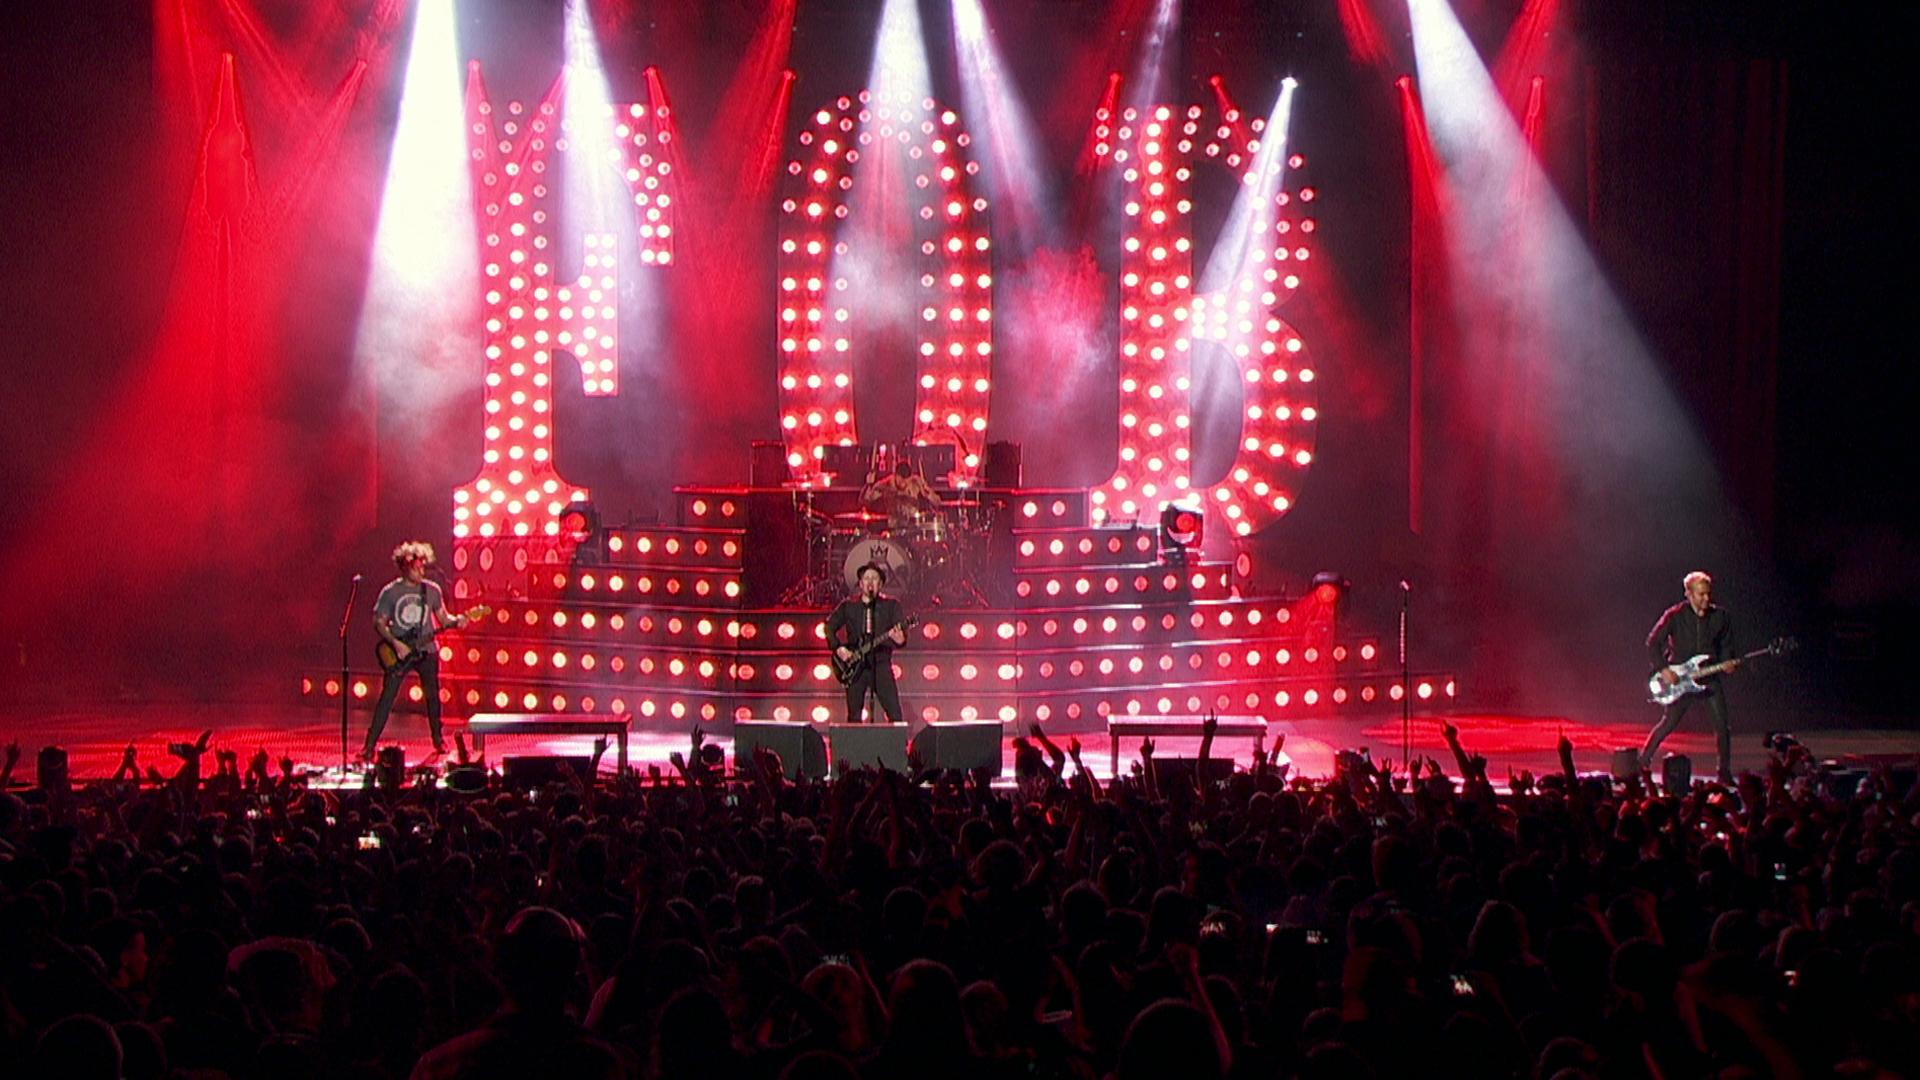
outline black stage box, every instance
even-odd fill
[[[833,724],[828,726],[828,738],[834,772],[877,765],[899,772],[907,771],[907,748],[908,726],[904,724]]]
[[[767,747],[780,755],[785,775],[790,779],[822,778],[827,775],[826,747],[821,733],[810,723],[796,721],[738,721],[734,728],[734,769],[737,774],[751,772],[752,752],[759,747]]]
[[[1002,741],[1005,729],[998,720],[979,720],[928,724],[913,737],[912,746],[915,755],[924,767],[969,772],[984,768],[995,778],[1003,773]]]

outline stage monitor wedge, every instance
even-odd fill
[[[1002,723],[993,719],[930,724],[920,730],[912,739],[913,753],[923,767],[969,773],[983,769],[996,778],[1003,773],[1002,741],[1004,732]]]
[[[831,724],[827,731],[834,773],[838,774],[844,770],[876,766],[904,773],[908,770],[907,755],[908,726],[904,724]]]
[[[825,778],[828,772],[826,746],[820,731],[811,724],[797,721],[738,721],[734,729],[734,770],[736,774],[750,773],[752,754],[756,748],[765,747],[779,754],[785,775],[792,780]]]

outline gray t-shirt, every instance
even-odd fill
[[[410,645],[421,644],[431,633],[431,613],[441,610],[443,604],[442,593],[438,585],[430,581],[416,584],[399,577],[383,588],[375,601],[375,613],[391,620],[393,634]]]

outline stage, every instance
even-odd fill
[[[141,770],[153,765],[169,776],[179,765],[165,750],[168,743],[194,740],[203,729],[213,729],[212,746],[238,752],[242,761],[264,748],[275,762],[290,756],[298,770],[321,771],[340,765],[339,713],[309,707],[126,704],[0,712],[0,725],[22,739],[23,754],[14,779],[31,782],[35,750],[42,744],[65,747],[76,784],[111,777],[127,744],[136,746]],[[1655,717],[1598,720],[1567,717],[1500,715],[1468,712],[1446,717],[1458,726],[1464,747],[1488,758],[1495,783],[1503,786],[1509,769],[1543,773],[1558,768],[1555,743],[1562,732],[1574,741],[1580,771],[1605,771],[1611,749],[1639,745]],[[1271,722],[1269,732],[1285,735],[1284,749],[1296,774],[1320,779],[1332,774],[1337,751],[1365,747],[1378,759],[1400,760],[1401,734],[1399,718],[1312,718]],[[1817,759],[1920,757],[1920,731],[1879,728],[1797,731]],[[688,750],[690,727],[662,722],[635,723],[630,735],[630,765],[644,775],[652,764],[671,774],[669,754]],[[507,756],[590,756],[593,737],[515,738],[493,736],[488,743],[488,763],[496,767]],[[1768,755],[1760,740],[1773,727],[1765,715],[1752,710],[1737,719],[1733,763],[1736,771],[1764,770]],[[1103,725],[1081,723],[1047,727],[1047,734],[1064,748],[1070,735],[1081,739],[1085,763],[1099,777],[1109,776],[1110,745]],[[1662,748],[1692,756],[1696,775],[1711,772],[1713,744],[1704,716],[1694,715]],[[1441,732],[1442,717],[1422,713],[1412,718],[1412,754],[1438,758],[1450,776],[1459,777]],[[423,716],[401,713],[390,724],[387,742],[405,746],[409,763],[418,764],[430,749]],[[1197,739],[1156,739],[1156,753],[1163,758],[1194,756]],[[1222,739],[1214,752],[1244,768],[1252,764],[1250,744]],[[712,728],[708,740],[733,755],[730,723]],[[365,733],[366,713],[355,712],[349,734],[354,750]],[[1012,726],[1003,746],[1005,777],[1012,778]],[[1122,769],[1137,760],[1138,748],[1130,739],[1121,749]],[[602,773],[612,775],[612,751],[602,760]],[[449,720],[447,738],[462,730],[459,721]]]
[[[411,540],[446,606],[391,625],[436,650],[445,714],[536,713],[629,721],[633,763],[659,761],[698,725],[724,746],[738,721],[823,723],[841,711],[823,619],[871,565],[917,625],[892,665],[911,723],[1039,723],[1109,769],[1108,717],[1222,715],[1264,719],[1301,773],[1324,776],[1344,748],[1399,758],[1403,701],[1420,713],[1410,752],[1446,757],[1436,717],[1457,716],[1468,746],[1504,768],[1546,768],[1563,730],[1592,770],[1645,736],[1643,641],[1691,571],[1714,573],[1740,634],[1687,651],[1730,655],[1779,634],[1805,637],[1803,653],[1738,676],[1736,767],[1760,762],[1762,734],[1819,719],[1818,753],[1904,752],[1915,739],[1890,658],[1907,653],[1909,530],[1877,488],[1903,425],[1876,379],[1832,379],[1816,358],[1886,349],[1871,266],[1783,244],[1787,146],[1835,206],[1828,158],[1783,134],[1784,69],[1761,72],[1706,110],[1682,111],[1604,47],[1534,70],[1552,18],[1522,19],[1498,63],[1475,56],[1480,34],[1440,3],[1397,9],[1386,39],[1354,49],[1353,3],[1309,34],[1282,5],[1031,5],[906,28],[904,4],[749,18],[615,34],[534,5],[382,5],[376,20],[258,32],[184,16],[160,49],[128,47],[140,79],[76,78],[63,133],[136,200],[104,202],[60,171],[87,156],[49,145],[16,202],[36,221],[80,223],[87,246],[29,236],[10,466],[19,491],[0,537],[10,591],[0,635],[15,681],[0,714],[24,744],[66,747],[81,779],[108,775],[129,740],[154,764],[168,741],[214,726],[216,741],[331,766],[345,701],[355,750],[382,681],[373,653],[376,599]],[[1863,305],[1783,318],[1783,281],[1843,281]],[[1105,42],[1109,49],[1036,53],[1023,80],[989,58],[1027,43]],[[391,734],[423,747],[425,687],[406,684]],[[496,755],[578,752],[591,737],[492,746]],[[1669,744],[1701,761],[1711,742],[1702,717]],[[99,62],[90,27],[50,74]],[[1835,429],[1814,456],[1782,440]],[[1857,117],[1826,103],[1808,130]],[[1713,126],[1724,114],[1760,117],[1737,134]],[[66,250],[94,275],[76,292]],[[1735,265],[1755,278],[1709,291]]]

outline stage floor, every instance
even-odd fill
[[[15,780],[32,781],[38,749],[45,744],[65,747],[74,779],[81,782],[111,776],[127,743],[136,745],[141,766],[156,765],[169,775],[178,764],[166,751],[167,743],[194,740],[202,729],[213,728],[215,746],[238,751],[243,762],[262,747],[277,761],[287,754],[301,767],[318,770],[340,763],[339,714],[300,706],[203,706],[179,704],[118,704],[86,708],[0,710],[0,731],[23,747]],[[1450,714],[1469,750],[1487,756],[1495,783],[1504,784],[1508,769],[1541,772],[1557,767],[1555,741],[1563,730],[1573,739],[1581,770],[1606,770],[1613,747],[1638,747],[1655,715],[1601,721],[1460,712]],[[1327,717],[1273,723],[1268,730],[1286,735],[1284,748],[1297,775],[1329,776],[1336,751],[1365,747],[1376,757],[1401,757],[1400,719]],[[1888,729],[1827,729],[1796,732],[1817,757],[1853,755],[1920,755],[1920,731]],[[686,750],[689,740],[684,722],[651,720],[636,724],[630,735],[630,762],[640,770],[655,762],[666,769],[669,753]],[[488,757],[591,754],[592,736],[536,738],[495,736],[488,739]],[[1082,739],[1085,761],[1098,775],[1107,776],[1110,746],[1102,724],[1086,721],[1047,728],[1063,748],[1070,734]],[[1712,771],[1713,740],[1702,716],[1692,718],[1666,742],[1666,749],[1693,755],[1696,775]],[[1767,727],[1758,717],[1739,725],[1734,742],[1734,766],[1739,770],[1763,768],[1767,754],[1761,743]],[[1437,758],[1454,773],[1438,716],[1415,715],[1412,727],[1412,754]],[[405,745],[410,764],[429,751],[424,717],[401,713],[390,724],[387,741]],[[1222,740],[1214,753],[1250,764],[1252,747],[1244,740]],[[1161,756],[1193,756],[1198,740],[1156,739]],[[367,713],[355,712],[350,737],[355,748],[364,736]],[[1129,739],[1121,752],[1121,769],[1129,768],[1140,747]],[[729,725],[709,738],[730,753]],[[1005,751],[1009,774],[1012,756],[1010,729]],[[609,751],[602,767],[611,771],[615,755]]]

